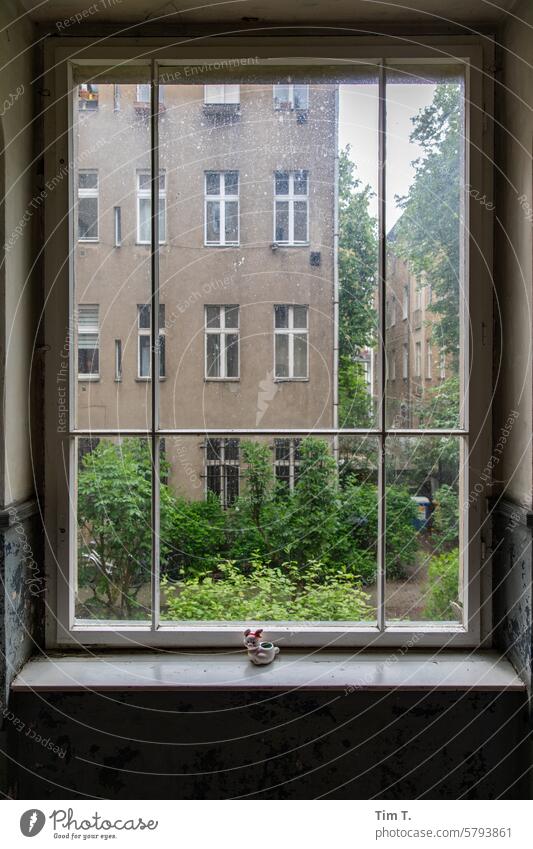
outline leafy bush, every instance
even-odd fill
[[[457,612],[451,604],[458,602],[459,571],[459,552],[457,548],[453,550],[436,556],[431,559],[428,572],[429,587],[424,615],[428,618],[434,620],[457,620]]]
[[[459,503],[457,490],[450,486],[445,484],[439,487],[435,496],[435,502],[436,506],[433,515],[433,526],[439,535],[439,546],[444,546],[449,547],[457,545],[459,530]]]
[[[166,485],[160,489],[161,517],[161,545],[162,567],[172,578],[187,577],[205,573],[206,568],[214,568],[225,552],[227,544],[225,530],[225,515],[218,498],[210,492],[205,501],[192,501],[182,498],[176,498]]]
[[[161,583],[167,607],[162,617],[176,621],[208,619],[225,621],[338,620],[362,621],[372,615],[368,596],[361,588],[360,582],[351,575],[341,573],[324,577],[322,563],[315,561],[306,565],[303,576],[295,563],[285,563],[282,568],[273,567],[254,559],[247,570],[243,571],[233,561],[225,561],[219,565],[216,575],[209,574],[174,583],[165,575]]]

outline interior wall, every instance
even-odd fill
[[[495,454],[493,472],[497,488],[526,509],[533,506],[532,496],[533,456],[531,443],[533,426],[532,409],[533,399],[532,312],[533,200],[532,157],[533,147],[533,5],[530,0],[522,0],[507,17],[498,54],[496,92],[497,119],[496,132],[496,208],[495,235],[496,254],[495,331],[496,350],[497,402],[495,408],[494,443],[501,441],[503,448],[502,459]],[[508,435],[504,424],[513,410],[519,413]]]
[[[4,202],[3,272],[1,276],[2,290],[0,294],[1,325],[0,336],[2,371],[5,375],[2,397],[2,428],[0,496],[1,507],[29,498],[34,491],[30,447],[30,429],[28,397],[35,330],[35,275],[32,268],[36,253],[32,236],[36,232],[40,205],[35,195],[34,182],[34,91],[40,82],[34,80],[33,26],[15,0],[2,0],[0,7],[0,50],[2,58],[2,72],[0,76],[0,112],[4,141],[4,151],[1,163],[5,185]]]

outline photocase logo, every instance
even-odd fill
[[[27,837],[33,837],[40,833],[45,824],[46,818],[44,813],[38,809],[30,809],[23,813],[20,819],[20,828],[23,835]]]

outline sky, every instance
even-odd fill
[[[386,231],[390,230],[402,213],[395,201],[395,196],[406,194],[413,180],[414,170],[411,164],[421,153],[419,146],[408,141],[412,128],[411,118],[432,101],[436,86],[432,84],[396,84],[387,86],[387,212]],[[364,186],[369,183],[375,193],[370,206],[371,214],[377,216],[378,144],[378,86],[367,84],[340,85],[339,104],[339,142],[341,149],[350,143],[351,157],[357,167],[356,174]]]

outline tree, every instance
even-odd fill
[[[394,229],[395,251],[408,262],[413,273],[431,284],[434,297],[430,309],[438,319],[432,328],[436,345],[452,356],[452,361],[457,365],[459,346],[460,246],[460,231],[463,122],[462,89],[458,83],[440,83],[436,88],[432,103],[412,118],[413,129],[409,139],[422,147],[422,155],[414,162],[415,176],[407,195],[396,200],[404,211]]]
[[[376,344],[377,316],[375,301],[378,247],[376,222],[369,212],[369,200],[372,193],[370,186],[361,188],[361,181],[355,177],[356,166],[350,158],[350,145],[339,154],[339,238],[338,261],[339,296],[339,422],[342,427],[365,426],[370,423],[372,400],[360,360],[362,350]]]

